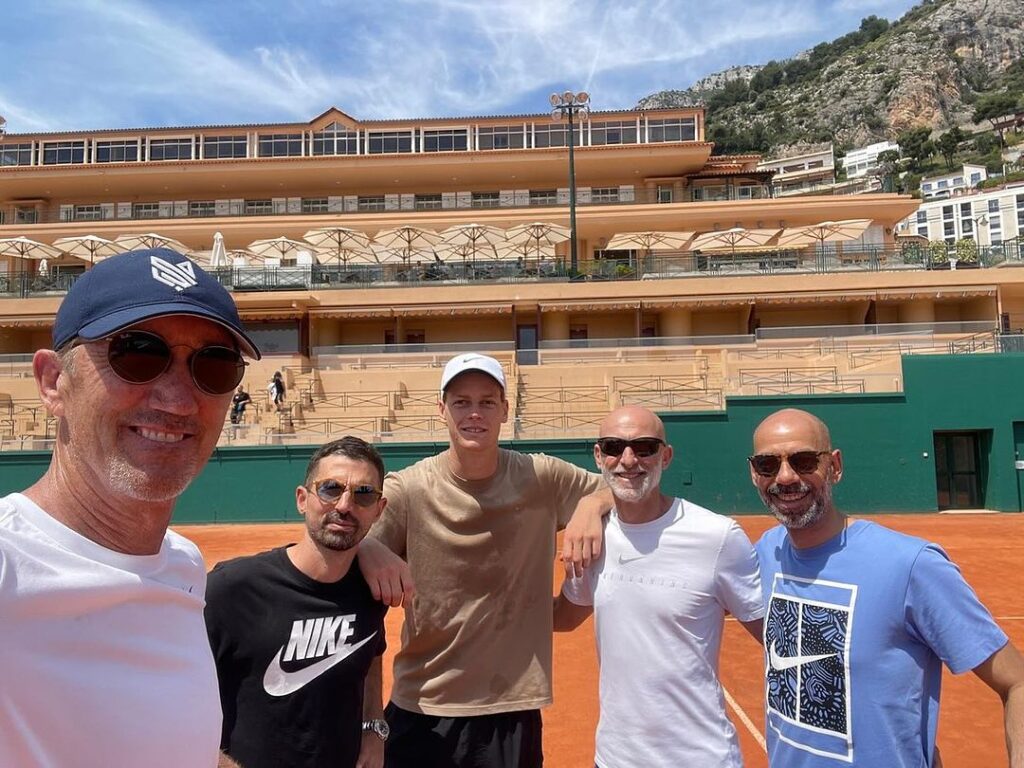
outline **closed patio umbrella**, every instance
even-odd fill
[[[210,253],[209,265],[211,269],[217,269],[229,267],[231,263],[228,258],[227,251],[222,233],[218,231],[214,233],[213,242],[213,247]]]

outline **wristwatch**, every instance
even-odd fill
[[[363,733],[369,731],[373,733],[383,742],[387,740],[390,733],[390,729],[388,723],[383,719],[371,719],[373,720],[363,721],[362,726]]]

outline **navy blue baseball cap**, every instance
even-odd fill
[[[105,337],[143,321],[169,316],[182,315],[204,318],[221,325],[234,336],[244,354],[257,360],[261,357],[259,350],[243,330],[238,312],[232,297],[218,281],[182,254],[167,248],[130,251],[102,260],[75,281],[59,307],[53,329],[53,348],[58,350],[78,338],[91,341]]]

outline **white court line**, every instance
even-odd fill
[[[765,753],[766,751],[766,743],[764,737],[751,720],[730,694],[727,689],[723,686],[724,697],[727,703],[737,715],[741,722],[755,739]]]

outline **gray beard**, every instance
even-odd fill
[[[662,468],[660,462],[645,474],[639,487],[623,487],[615,473],[607,469],[602,468],[602,476],[615,498],[628,503],[636,503],[647,497],[652,491],[658,489],[662,473]]]
[[[781,487],[776,482],[763,491],[758,492],[766,507],[781,524],[788,529],[800,530],[809,527],[821,519],[825,512],[831,505],[832,496],[830,482],[824,485],[819,495],[807,510],[796,516],[790,515],[779,509],[774,502],[774,494],[778,493]],[[811,489],[806,483],[800,482],[799,487],[800,492],[805,492]]]

